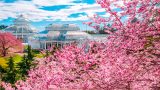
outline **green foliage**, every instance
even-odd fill
[[[97,34],[93,31],[83,31],[89,34]]]
[[[41,58],[45,57],[46,55],[49,56],[50,54],[49,50],[47,55],[47,51],[45,56],[44,54],[43,56],[42,52],[41,54],[39,50],[33,50],[32,51],[31,46],[26,46],[26,54],[25,52],[23,58],[22,56],[18,54],[12,55],[12,57],[0,57],[0,79],[1,77],[2,81],[7,82],[13,84],[18,80],[21,79],[21,80],[25,80],[26,76],[27,78],[28,72],[30,69],[31,68],[32,68],[36,65],[32,62],[34,61],[34,57]],[[1,87],[0,89],[1,90]]]
[[[6,71],[0,64],[0,72],[1,74],[6,72]]]
[[[35,56],[35,54],[39,54],[41,52],[39,50],[33,49],[32,48],[32,52]]]
[[[3,76],[5,72],[6,74],[6,71],[0,64],[0,82]],[[0,88],[0,90],[1,90],[1,89]]]
[[[1,86],[0,86],[0,90],[6,90]]]
[[[15,64],[18,63],[22,60],[22,56],[17,54],[13,56],[13,59]]]
[[[0,25],[0,30],[2,30],[8,27],[9,26],[4,25]]]
[[[7,65],[7,71],[5,75],[2,79],[2,81],[3,81],[14,84],[16,80],[16,72],[17,72],[15,68],[14,67],[14,61],[12,57],[11,56],[7,63],[8,67]]]
[[[24,79],[27,74],[27,73],[30,68],[30,67],[27,57],[26,59],[26,55],[24,55],[22,60],[20,60],[22,61],[17,64],[18,68],[18,71],[21,76],[20,75],[21,79]]]
[[[40,53],[39,54],[35,54],[33,55],[37,58],[44,58],[46,56],[44,54]]]
[[[8,66],[8,71],[13,71],[14,67],[14,64],[13,57],[10,57],[7,64]]]
[[[109,34],[104,31],[104,30],[100,30],[99,33],[100,34]]]
[[[21,79],[24,80],[25,80],[25,78],[28,74],[28,69],[29,71],[31,67],[34,66],[33,62],[34,58],[34,54],[39,52],[35,50],[32,51],[31,46],[28,46],[27,49],[27,55],[24,55],[22,59],[17,65],[18,71]]]
[[[50,53],[47,49],[46,52],[45,57],[47,57],[51,54]]]
[[[45,56],[46,55],[42,54],[40,50],[32,49],[32,53],[34,57],[39,58],[44,58]]]
[[[13,84],[18,80],[21,79],[21,80],[25,80],[26,76],[27,78],[28,72],[29,70],[35,66],[34,62],[33,64],[34,58],[35,56],[39,58],[40,56],[41,58],[45,57],[45,56],[41,54],[39,50],[33,50],[32,51],[31,46],[26,46],[26,54],[25,52],[23,58],[22,56],[18,54],[12,55],[14,57],[0,57],[0,79],[1,77],[2,81],[7,82]],[[0,90],[2,90],[1,87]],[[49,56],[49,51],[48,54]]]
[[[7,61],[11,58],[9,57],[0,57],[0,64],[3,68],[7,68]],[[21,61],[22,60],[22,56],[17,54],[13,55],[12,55],[14,62],[15,65]]]
[[[33,57],[34,57],[32,53],[32,50],[30,45],[28,45],[27,52],[27,58],[30,62],[34,60]]]
[[[56,51],[60,49],[61,48],[56,46],[54,47],[49,50],[45,50],[44,58],[45,57],[49,57],[49,56],[54,54]]]
[[[150,47],[154,46],[154,42],[159,41],[160,41],[160,36],[156,37],[152,36],[150,36],[146,37],[146,39],[147,41],[144,47],[144,49],[146,49]]]

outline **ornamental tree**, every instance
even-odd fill
[[[108,14],[109,12],[110,16],[109,18],[104,18],[97,15],[96,15],[92,18],[92,22],[87,22],[88,25],[96,29],[102,27],[106,28],[106,32],[111,34],[108,38],[107,47],[105,48],[107,52],[105,54],[108,61],[112,62],[112,69],[114,69],[112,72],[112,76],[109,76],[115,78],[110,81],[110,82],[114,82],[110,85],[115,86],[111,88],[114,89],[126,89],[131,90],[129,89],[138,90],[146,90],[144,89],[151,90],[156,90],[160,89],[160,81],[159,77],[160,71],[159,72],[160,66],[160,48],[159,50],[160,44],[160,0],[97,0],[97,3],[101,5],[101,7],[105,9]],[[114,11],[113,7],[120,10],[118,11]],[[113,29],[117,30],[115,31],[117,32],[112,32]]]
[[[22,43],[18,40],[17,40],[15,36],[14,36],[10,33],[6,33],[0,32],[0,55],[5,56],[10,52],[22,51],[23,45],[22,47]]]
[[[96,15],[92,18],[92,22],[87,22],[88,25],[97,29],[101,27],[107,28],[106,32],[110,34],[108,38],[106,43],[89,42],[89,47],[84,45],[84,47],[68,46],[64,47],[64,49],[56,51],[54,54],[42,60],[37,60],[37,67],[29,71],[29,77],[24,81],[19,81],[15,84],[18,90],[28,90],[32,89],[45,90],[53,89],[58,90],[116,90],[159,90],[160,88],[160,41],[160,17],[159,0],[97,0],[97,3],[101,5],[106,11],[106,12],[110,14],[110,18],[104,18]],[[7,90],[11,89],[11,84],[1,83]],[[118,8],[121,12],[113,11],[113,6]],[[122,19],[126,17],[126,20]]]

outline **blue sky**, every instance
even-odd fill
[[[52,23],[74,23],[78,25],[81,29],[81,30],[85,30],[87,29],[92,30],[92,28],[88,27],[85,26],[87,25],[83,25],[82,22],[88,21],[90,19],[86,16],[93,16],[93,14],[98,14],[107,18],[108,14],[106,14],[104,9],[99,6],[101,5],[96,4],[95,0],[0,0],[0,24],[4,24],[9,25],[13,24],[12,22],[15,18],[21,14],[22,14],[30,21],[32,26],[34,27],[39,31],[44,30],[45,26]]]

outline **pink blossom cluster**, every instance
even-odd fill
[[[106,11],[106,12],[111,14],[110,18],[103,18],[97,15],[95,15],[92,22],[85,23],[92,27],[96,27],[102,25],[106,28],[106,31],[110,33],[106,43],[90,42],[88,52],[85,52],[85,47],[78,47],[74,45],[70,46],[67,46],[62,49],[57,51],[52,55],[47,58],[42,59],[38,60],[38,64],[37,67],[29,71],[29,77],[24,81],[18,81],[15,85],[18,90],[159,90],[160,88],[160,15],[159,0],[97,0],[97,3],[101,5]],[[122,10],[121,12],[116,12],[111,9],[113,5],[118,8]],[[128,18],[124,23],[121,18],[124,16]],[[117,30],[115,33],[110,30],[113,28]],[[9,87],[5,86],[6,90],[10,90],[10,85]],[[111,22],[111,27],[106,25]],[[116,2],[121,2],[121,6],[119,3]]]
[[[23,47],[22,43],[18,40],[17,40],[15,36],[14,37],[11,33],[1,32],[0,33],[0,55],[6,56],[9,52],[22,52],[23,51]]]

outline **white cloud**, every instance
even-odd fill
[[[76,0],[32,0],[33,3],[39,6],[47,6],[60,5],[73,5],[73,3],[72,2]]]
[[[68,9],[63,9],[58,12],[62,13],[66,13],[63,15],[69,15],[73,13],[80,13],[85,12],[88,16],[92,16],[97,12],[105,12],[105,9],[101,8],[100,5],[96,4],[88,5],[90,4],[78,4],[74,6],[72,6]],[[87,18],[86,17],[86,19],[87,19]]]
[[[91,5],[83,3],[79,4],[77,3],[76,5],[74,2],[74,5],[71,2],[75,0],[41,0],[23,1],[22,0],[14,3],[6,3],[0,2],[0,20],[7,19],[9,17],[16,18],[18,15],[23,14],[30,20],[33,21],[37,21],[46,20],[53,21],[58,19],[64,21],[71,21],[84,20],[88,20],[87,16],[83,15],[78,16],[80,17],[75,18],[67,17],[70,15],[74,13],[79,13],[84,12],[91,16],[95,13],[97,12],[101,12],[105,11],[104,9],[100,7],[101,6],[97,4],[93,4]],[[58,11],[48,11],[40,9],[39,10],[39,6],[44,6],[61,5],[68,5],[71,4],[74,6],[72,6],[66,9],[65,8]]]

